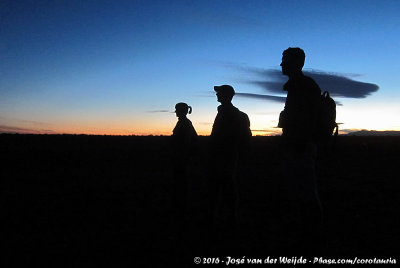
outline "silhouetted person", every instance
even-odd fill
[[[173,131],[172,137],[174,169],[173,182],[173,195],[172,202],[176,219],[176,220],[180,221],[184,220],[187,203],[188,177],[187,179],[188,168],[191,159],[196,149],[198,136],[190,120],[186,117],[188,113],[191,114],[192,108],[185,103],[177,103],[175,106],[175,111],[178,121]]]
[[[209,195],[211,220],[221,228],[234,230],[236,223],[236,205],[238,192],[236,178],[236,171],[240,152],[246,147],[251,137],[250,122],[248,116],[232,105],[231,101],[235,93],[234,89],[230,85],[214,86],[216,92],[217,100],[221,104],[218,108],[218,112],[214,122],[210,139],[210,158]]]
[[[316,144],[318,112],[320,101],[321,90],[313,79],[304,75],[302,71],[305,59],[304,51],[299,48],[289,48],[283,52],[281,67],[283,74],[290,78],[283,87],[287,94],[285,106],[280,115],[278,127],[282,127],[281,148],[281,167],[283,175],[281,187],[282,200],[280,209],[284,231],[294,243],[289,243],[287,250],[291,250],[297,253],[315,255],[321,246],[320,239],[320,233],[322,214],[322,210],[317,190],[315,165],[317,150]]]

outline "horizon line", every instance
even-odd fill
[[[40,136],[38,135],[49,136],[68,136],[66,135],[73,136],[104,136],[125,137],[169,137],[173,134],[97,134],[75,133],[34,133],[4,132],[0,132],[0,135],[35,135]],[[395,134],[400,136],[400,130],[380,130],[358,129],[345,129],[339,131],[343,132],[337,135],[343,136],[355,134],[367,133],[372,134],[372,133],[381,134]],[[272,137],[281,136],[281,134],[267,134],[263,135],[257,134],[252,137]],[[209,134],[205,135],[197,135],[200,137],[208,137],[211,135]],[[255,133],[260,131],[254,130]]]

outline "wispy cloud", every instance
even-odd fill
[[[245,97],[250,98],[255,98],[260,99],[269,100],[277,102],[285,103],[286,97],[275,96],[271,95],[258,94],[248,93],[236,93],[235,96]]]
[[[11,133],[30,134],[54,134],[56,133],[52,130],[44,129],[36,129],[24,128],[12,126],[4,125],[0,125],[0,133]]]
[[[340,131],[340,134],[348,135],[365,136],[400,136],[400,131],[389,130],[383,131],[370,130],[362,129],[345,129]]]
[[[151,110],[146,112],[150,113],[175,113],[173,111],[165,110]]]
[[[252,29],[256,28],[265,27],[265,25],[262,21],[250,16],[245,16],[239,13],[231,12],[223,10],[224,14],[222,15],[220,11],[207,8],[208,9],[203,9],[202,7],[192,3],[191,23],[198,24],[210,27],[227,28],[232,28],[236,29],[241,28]]]
[[[196,124],[203,125],[211,125],[214,123],[208,122],[200,122]]]
[[[28,120],[12,117],[6,117],[0,116],[0,124],[8,125],[10,125],[4,122],[16,122],[16,124],[21,125],[27,125],[37,127],[42,127],[46,126],[48,127],[52,125],[51,123],[45,122],[40,121]]]
[[[28,120],[16,120],[20,123],[33,125],[38,126],[47,126],[51,124],[43,122]]]
[[[6,117],[0,116],[0,133],[10,133],[33,134],[55,134],[56,132],[52,130],[52,124],[50,123],[38,121],[21,119],[12,117]]]
[[[279,111],[274,111],[276,112],[254,112],[251,114],[256,115],[272,115],[277,116],[275,115],[279,114]]]

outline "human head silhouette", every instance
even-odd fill
[[[180,118],[180,117],[184,117],[189,113],[190,115],[192,111],[192,107],[187,105],[186,103],[180,102],[175,105],[175,110],[176,116]]]
[[[216,93],[217,99],[217,101],[221,103],[222,104],[230,103],[231,102],[233,97],[235,94],[235,92],[232,86],[228,85],[222,85],[220,86],[214,86],[214,89]]]
[[[282,74],[289,76],[294,76],[300,73],[301,73],[305,60],[305,55],[304,51],[300,48],[296,47],[295,48],[289,47],[289,48],[285,50],[282,54],[282,61],[280,65],[282,68]]]

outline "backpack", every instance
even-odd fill
[[[320,111],[317,127],[317,139],[323,143],[327,144],[331,139],[333,134],[334,138],[333,145],[335,144],[338,133],[338,125],[336,122],[336,104],[334,100],[330,96],[329,92],[325,91],[321,96]]]
[[[249,118],[247,114],[241,111],[239,111],[240,113],[240,143],[244,144],[242,145],[244,146],[248,146],[249,143],[252,136],[252,133],[250,127],[250,122]]]

